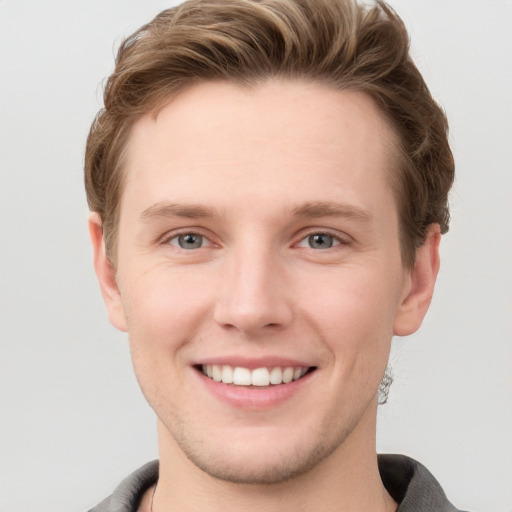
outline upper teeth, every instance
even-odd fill
[[[267,386],[271,384],[275,385],[294,381],[300,378],[308,371],[309,367],[274,367],[270,368],[264,367],[251,370],[243,367],[233,367],[229,365],[202,365],[202,373],[217,382],[242,386]]]

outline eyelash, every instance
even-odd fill
[[[313,237],[328,237],[332,238],[333,243],[330,247],[324,248],[317,248],[319,250],[324,250],[331,249],[338,246],[343,245],[348,245],[348,241],[347,239],[335,234],[328,231],[320,230],[321,231],[312,230],[300,239],[296,246],[300,247],[302,243],[310,243]],[[307,245],[305,248],[314,249],[316,248]]]
[[[197,249],[204,248],[204,246],[202,243],[201,247],[193,248],[192,249],[188,248],[181,247],[178,242],[175,244],[171,242],[174,240],[179,240],[180,237],[193,236],[202,238],[202,242],[207,241],[210,243],[207,245],[213,245],[213,242],[210,241],[209,238],[201,233],[194,231],[184,231],[179,233],[174,234],[165,238],[162,242],[165,245],[172,245],[177,248],[185,251],[189,251],[193,249]]]
[[[171,245],[179,249],[187,251],[205,248],[204,242],[206,241],[209,243],[205,246],[210,246],[215,245],[208,237],[199,232],[191,231],[184,231],[165,238],[162,242],[163,245]],[[303,246],[304,248],[322,251],[325,251],[341,245],[349,245],[350,242],[347,239],[324,230],[312,230],[305,234],[300,238],[299,242],[293,245],[295,247],[301,247],[301,243],[311,243],[311,238],[316,236],[331,237],[334,243],[329,247],[325,248],[318,248]],[[180,237],[185,237],[188,236],[201,237],[201,246],[189,248],[182,247],[178,241]],[[171,243],[176,239],[177,243]]]

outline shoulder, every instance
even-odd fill
[[[378,456],[379,470],[383,483],[389,493],[399,505],[397,512],[415,512],[419,510],[428,510],[432,512],[461,512],[448,499],[440,484],[425,466],[411,458],[401,455],[382,454]]]
[[[116,488],[113,493],[88,512],[131,512],[137,510],[140,502],[145,492],[158,481],[159,462],[156,460],[146,464],[126,477],[122,481]]]

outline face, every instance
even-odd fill
[[[319,84],[271,80],[248,90],[226,83],[205,83],[188,89],[154,115],[147,115],[135,123],[127,147],[124,189],[121,202],[115,282],[103,252],[98,220],[91,220],[97,268],[112,323],[129,334],[134,366],[141,388],[160,421],[161,443],[209,474],[225,480],[245,482],[278,482],[305,472],[325,461],[340,458],[355,446],[373,445],[375,433],[376,395],[386,365],[393,333],[406,334],[417,328],[431,298],[423,280],[401,265],[398,218],[390,183],[392,134],[373,102],[361,93],[336,91]],[[427,277],[434,273],[437,245],[427,242]],[[420,295],[426,306],[418,307]]]

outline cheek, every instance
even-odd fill
[[[343,332],[350,329],[360,333],[385,330],[391,334],[394,315],[398,300],[398,288],[390,280],[383,278],[383,272],[378,272],[376,268],[371,272],[354,268],[347,268],[326,276],[323,280],[318,278],[314,280],[315,286],[308,289],[313,291],[303,295],[303,302],[308,304],[309,311],[315,311],[315,315],[326,329]]]
[[[127,319],[131,343],[138,351],[155,351],[155,357],[159,357],[161,352],[165,352],[167,357],[188,341],[199,328],[205,317],[209,301],[208,296],[198,277],[192,279],[189,273],[154,271],[143,274],[139,278],[126,283],[122,290],[123,303]]]
[[[303,310],[303,315],[313,322],[328,348],[348,372],[360,365],[381,367],[386,364],[393,332],[393,326],[399,291],[393,280],[383,278],[387,274],[376,265],[371,273],[357,268],[349,268],[333,274],[324,280],[316,280],[315,293],[304,294],[303,303],[308,305]]]
[[[143,275],[138,279],[124,283],[122,291],[123,302],[127,319],[131,354],[134,371],[143,393],[154,410],[162,412],[179,406],[179,397],[169,392],[179,386],[184,373],[179,371],[185,364],[186,350],[182,349],[196,336],[207,314],[207,296],[203,287],[178,273],[164,272],[151,272]]]

